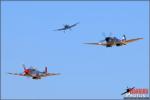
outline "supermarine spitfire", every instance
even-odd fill
[[[93,45],[104,46],[108,47],[117,46],[122,46],[127,44],[138,40],[142,40],[144,38],[139,38],[131,39],[127,40],[125,34],[124,36],[123,34],[122,39],[119,39],[115,37],[110,37],[112,36],[105,37],[105,39],[99,42],[93,43],[84,43],[87,44]]]
[[[44,71],[42,71],[42,72],[32,67],[28,68],[25,67],[25,65],[22,65],[24,69],[23,73],[8,73],[8,74],[21,76],[32,77],[32,79],[42,79],[40,78],[50,76],[59,75],[59,73],[48,73],[47,68],[46,66]]]
[[[65,24],[63,28],[57,29],[53,31],[64,31],[65,33],[66,30],[70,30],[74,27],[80,23],[76,23],[72,25]]]

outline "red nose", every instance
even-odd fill
[[[28,69],[24,70],[25,75],[26,74],[29,74],[30,70]]]

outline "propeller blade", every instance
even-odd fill
[[[106,38],[105,32],[102,32],[103,37]]]
[[[25,64],[22,64],[22,66],[24,69],[25,71],[26,69]]]
[[[110,32],[109,35],[109,37],[111,37],[113,33],[114,32]]]
[[[98,42],[105,42],[107,40],[101,40]]]

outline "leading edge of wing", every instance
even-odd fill
[[[66,29],[64,28],[60,28],[62,29],[56,29],[52,31],[61,31]]]
[[[60,75],[60,73],[48,73],[45,75],[41,75],[41,77],[45,77],[50,76]]]
[[[60,73],[47,73],[47,77],[48,76],[60,75]]]
[[[124,41],[127,43],[133,42],[138,40],[142,40],[144,38],[135,38],[137,39],[132,39]]]
[[[83,44],[95,45],[99,45],[106,46],[108,44],[104,43],[96,42],[98,43],[85,43]]]
[[[7,74],[13,75],[24,76],[26,75],[23,74],[13,73],[9,73]]]
[[[80,22],[76,23],[70,26],[71,27],[73,27],[79,24],[79,23]]]

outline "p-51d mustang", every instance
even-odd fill
[[[30,68],[26,68],[24,64],[23,66],[24,70],[23,73],[8,73],[8,74],[21,76],[32,77],[32,79],[42,79],[40,78],[50,76],[59,75],[59,73],[48,73],[47,68],[48,67],[45,67],[45,71],[42,72],[32,67]]]
[[[78,24],[80,23],[76,23],[72,25],[65,24],[67,25],[64,25],[64,27],[59,29],[54,30],[56,31],[64,31],[64,32],[69,29],[72,30],[70,29],[74,27]]]
[[[127,44],[131,42],[132,42],[143,39],[144,38],[139,38],[131,39],[127,40],[125,35],[123,35],[122,39],[119,39],[115,37],[110,37],[112,36],[105,37],[105,39],[99,42],[95,43],[84,43],[86,44],[97,45],[101,46],[99,45],[108,47],[117,46],[122,46]]]

